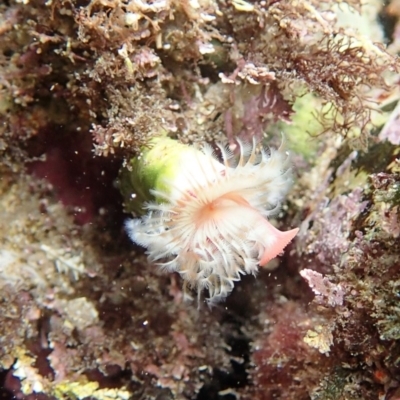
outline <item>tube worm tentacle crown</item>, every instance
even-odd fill
[[[139,182],[152,186],[149,191],[154,200],[145,204],[146,214],[140,218],[129,220],[126,225],[129,235],[134,242],[146,248],[150,260],[156,262],[165,270],[178,272],[185,281],[185,287],[208,291],[210,303],[225,298],[232,290],[235,282],[244,274],[256,274],[259,268],[280,254],[297,233],[298,229],[282,232],[273,226],[268,220],[278,209],[291,184],[290,171],[287,154],[279,150],[256,150],[256,145],[240,145],[240,155],[236,157],[221,146],[222,161],[218,160],[210,147],[206,146],[201,149],[180,144],[168,138],[161,138],[156,141],[151,149],[144,152],[134,169],[140,176]]]

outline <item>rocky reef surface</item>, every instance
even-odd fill
[[[400,161],[399,100],[400,2],[390,1],[280,0],[250,1],[238,0],[4,0],[0,6],[0,392],[3,399],[177,399],[390,400],[400,399]],[[279,147],[282,139],[291,156],[293,186],[274,222],[282,231],[298,226],[299,234],[280,257],[253,276],[243,277],[226,301],[213,306],[185,300],[180,275],[165,272],[148,260],[143,249],[130,242],[123,223],[135,210],[118,190],[123,186],[120,170],[139,157],[152,140],[164,134],[186,145],[221,144],[235,152],[238,140]]]

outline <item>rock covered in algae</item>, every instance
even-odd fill
[[[388,167],[397,158],[374,143],[381,138],[398,144],[396,93],[386,85],[398,81],[396,54],[399,45],[397,30],[399,12],[396,0],[384,9],[379,1],[364,25],[376,29],[372,41],[350,27],[360,2],[315,1],[217,2],[212,1],[120,2],[14,1],[0,3],[0,143],[2,174],[3,219],[10,228],[3,236],[1,342],[2,385],[19,397],[38,391],[50,396],[130,396],[134,398],[187,398],[210,399],[236,396],[302,398],[398,398],[398,355],[397,264],[398,209],[394,202],[398,172]],[[279,130],[287,133],[290,145],[302,155],[293,158],[299,183],[279,216],[283,226],[302,226],[301,239],[288,248],[276,272],[261,270],[257,279],[242,279],[224,305],[211,313],[182,304],[179,279],[161,274],[124,238],[123,221],[121,200],[114,194],[111,182],[120,166],[160,134],[160,127],[180,141],[234,144],[237,136],[245,141],[280,138]],[[22,171],[26,161],[46,159],[39,175],[51,181],[56,190],[45,189]],[[369,125],[376,103],[393,121],[382,128]],[[318,121],[316,132],[300,113],[308,108]],[[87,208],[86,217],[73,222],[67,214],[73,210]],[[368,160],[352,150],[369,148],[373,157]],[[388,15],[394,20],[385,26],[385,39],[377,21],[388,21]],[[318,136],[310,146],[307,131]],[[93,164],[93,149],[103,160]],[[344,146],[336,135],[350,140]],[[37,164],[26,169],[38,173]],[[307,98],[309,107],[300,107]]]

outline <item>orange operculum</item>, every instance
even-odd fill
[[[285,232],[280,231],[271,224],[266,220],[263,221],[265,231],[267,234],[273,236],[274,239],[270,246],[266,247],[264,252],[259,262],[259,266],[265,266],[269,261],[278,256],[296,235],[300,229],[296,228]]]

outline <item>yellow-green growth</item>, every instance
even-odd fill
[[[190,158],[197,150],[192,147],[185,145],[167,137],[157,137],[150,142],[148,147],[143,149],[141,155],[131,159],[126,167],[122,169],[120,173],[119,184],[120,190],[124,198],[125,210],[128,212],[133,212],[140,215],[144,213],[143,204],[148,201],[161,200],[154,197],[150,191],[151,189],[168,193],[168,181],[173,179],[177,174],[182,165],[190,165]]]
[[[313,94],[307,94],[297,98],[293,106],[294,114],[293,114],[291,124],[280,123],[280,128],[284,133],[288,143],[288,148],[295,153],[300,154],[305,158],[311,161],[316,153],[318,148],[319,141],[314,137],[324,129],[316,117],[316,110],[321,107],[320,101]]]
[[[63,381],[57,384],[52,392],[55,397],[60,400],[68,399],[71,400],[81,400],[87,398],[91,398],[99,400],[128,400],[132,394],[123,387],[119,389],[107,388],[99,389],[99,382],[93,382],[83,379],[80,381]]]

